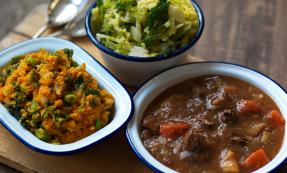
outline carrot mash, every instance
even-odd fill
[[[112,108],[114,103],[114,99],[112,95],[104,89],[99,87],[96,79],[91,76],[85,69],[85,64],[79,65],[72,59],[73,54],[73,50],[69,49],[65,49],[50,53],[44,49],[38,50],[40,51],[14,57],[1,69],[0,78],[0,101],[14,117],[18,119],[21,124],[38,138],[48,143],[59,144],[71,143],[85,137],[107,125],[112,117]]]

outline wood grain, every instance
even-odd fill
[[[198,0],[198,1],[204,12],[206,20],[205,30],[197,45],[193,49],[193,54],[202,57],[206,60],[225,61],[242,64],[260,71],[270,76],[276,80],[286,88],[287,88],[287,75],[285,75],[287,63],[287,43],[286,45],[287,35],[286,29],[287,27],[287,9],[286,11],[287,4],[286,0],[218,0],[214,1],[206,0]]]
[[[197,57],[204,57],[204,60],[221,61],[225,61],[242,64],[260,71],[272,77],[287,88],[287,75],[285,75],[285,66],[287,66],[287,47],[286,43],[287,37],[287,22],[286,18],[287,14],[287,0],[237,0],[218,0],[214,1],[206,0],[198,0],[205,14],[206,22],[205,30],[199,42],[191,51],[194,56],[188,55],[184,62],[197,61],[202,61],[203,59]],[[124,136],[124,132],[122,131],[100,144],[95,146],[87,151],[67,156],[51,156],[35,152],[29,149],[12,136],[6,129],[0,126],[0,161],[14,168],[23,172],[39,172],[43,173],[66,172],[115,172],[119,173],[124,172],[152,172],[144,164],[139,161],[131,151]],[[44,16],[45,6],[40,6],[28,17],[20,24],[16,27],[15,31],[31,36],[44,22]],[[2,49],[28,38],[12,32],[0,43],[0,49]],[[83,47],[101,61],[98,50],[85,38],[71,40]],[[282,173],[287,171],[286,166],[276,172]]]

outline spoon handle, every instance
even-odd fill
[[[65,34],[65,30],[60,30],[62,31],[57,31],[52,33],[46,36],[49,37],[58,37]]]
[[[40,28],[33,36],[32,38],[35,39],[33,38],[37,38],[43,34],[49,27],[49,26],[50,25],[46,24]]]

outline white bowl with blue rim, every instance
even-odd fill
[[[192,78],[207,75],[221,75],[228,76],[239,79],[259,88],[271,98],[277,105],[286,121],[287,119],[287,94],[286,90],[276,82],[267,76],[259,72],[243,66],[239,65],[221,62],[204,62],[200,63],[193,63],[180,66],[170,69],[159,74],[144,83],[134,96],[135,112],[133,117],[127,126],[126,133],[127,138],[132,149],[141,160],[152,169],[157,172],[174,173],[175,171],[161,163],[152,156],[144,146],[141,140],[140,135],[141,124],[144,112],[149,104],[161,93],[172,86]],[[273,171],[281,165],[287,159],[287,123],[285,126],[285,133],[282,145],[280,150],[273,160],[263,167],[255,171],[254,173],[265,173]]]
[[[112,121],[102,129],[82,139],[72,143],[60,145],[50,144],[40,140],[22,126],[20,124],[7,110],[1,103],[0,106],[0,122],[16,137],[23,143],[34,150],[49,154],[64,154],[79,151],[84,149],[105,139],[117,131],[127,123],[133,113],[134,108],[132,99],[127,91],[119,81],[104,67],[89,54],[80,47],[73,43],[62,39],[52,38],[39,38],[22,42],[15,45],[0,52],[0,65],[1,67],[7,63],[10,59],[17,55],[38,51],[41,47],[49,51],[54,52],[57,50],[65,48],[73,49],[74,53],[73,58],[78,64],[86,63],[86,68],[87,72],[97,79],[100,87],[104,88],[114,96],[115,100],[115,108]]]
[[[184,46],[178,49],[171,54],[168,58],[161,55],[154,57],[139,57],[124,55],[116,52],[106,47],[98,40],[96,38],[92,31],[91,26],[91,15],[92,9],[96,7],[96,2],[91,6],[87,13],[85,27],[86,25],[86,31],[89,38],[95,46],[99,49],[105,63],[109,70],[124,83],[133,86],[139,86],[143,82],[155,74],[163,70],[171,67],[175,65],[185,57],[187,52],[199,39],[203,31],[204,27],[204,16],[202,11],[198,4],[194,0],[190,0],[194,6],[199,18],[199,27],[197,32],[193,38]]]

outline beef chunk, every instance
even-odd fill
[[[226,94],[225,93],[223,89],[221,89],[217,92],[213,93],[208,96],[207,105],[207,109],[209,109],[216,110],[221,109],[227,105],[227,104],[231,102],[230,101],[228,95]]]
[[[211,130],[215,128],[216,125],[214,124],[216,124],[212,118],[213,117],[205,117],[201,119],[200,118],[201,127],[203,127],[205,129]]]
[[[242,147],[246,146],[248,143],[248,139],[242,135],[233,134],[229,139],[232,143],[238,145]]]
[[[183,149],[186,150],[190,151],[203,150],[207,149],[208,147],[212,145],[213,142],[210,139],[207,134],[205,134],[202,130],[198,129],[191,129],[184,135],[183,142]]]
[[[150,132],[147,130],[143,130],[142,134],[141,132],[141,137],[144,141],[145,140],[151,137],[152,136]]]
[[[212,154],[211,147],[214,143],[210,137],[201,130],[199,129],[191,129],[184,135],[183,140],[183,149],[182,153],[186,153],[183,155],[187,157],[183,157],[181,158],[192,160],[190,161],[197,162],[206,161],[210,159]]]
[[[176,115],[187,113],[187,109],[185,105],[186,105],[187,99],[186,97],[179,95],[172,95],[163,101],[160,106],[159,112],[160,116],[167,118],[173,116],[178,116]]]
[[[205,97],[201,96],[196,96],[188,100],[186,106],[189,112],[196,112],[204,110],[205,106]]]
[[[159,133],[159,129],[160,125],[158,120],[157,119],[155,115],[150,115],[146,117],[143,121],[143,127],[148,130],[153,134],[155,135]]]
[[[235,110],[231,109],[226,109],[224,110],[220,112],[219,111],[218,117],[220,122],[230,125],[235,124],[237,121],[238,120],[236,115]]]

